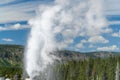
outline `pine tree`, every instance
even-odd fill
[[[115,74],[116,72],[115,80],[119,80],[119,63],[117,62],[116,70]]]

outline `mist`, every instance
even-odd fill
[[[77,47],[71,45],[75,43],[74,41],[76,37],[80,37],[78,36],[85,37],[85,35],[88,39],[92,37],[98,36],[105,32],[106,29],[108,29],[107,24],[107,22],[103,13],[103,4],[102,0],[60,0],[56,0],[51,4],[46,4],[40,5],[37,11],[36,10],[36,15],[33,19],[29,20],[29,23],[32,28],[29,36],[28,41],[26,48],[25,57],[25,67],[27,72],[31,79],[31,80],[35,80],[33,78],[42,74],[45,74],[43,75],[46,79],[44,80],[49,80],[51,79],[47,76],[54,73],[46,72],[46,69],[47,71],[49,65],[53,65],[54,61],[57,58],[49,53],[56,51],[57,49],[61,50],[66,48],[71,47],[75,49]]]

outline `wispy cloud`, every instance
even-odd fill
[[[109,21],[108,23],[109,25],[120,24],[120,23],[119,19],[118,21]]]
[[[1,2],[0,0],[0,5],[6,4],[12,2],[16,0],[2,0]]]
[[[22,25],[18,23],[13,25],[8,25],[4,27],[0,27],[0,31],[1,31],[14,30],[19,30],[27,28],[31,28],[30,27],[29,25]]]
[[[105,14],[108,15],[116,15],[120,14],[120,0],[104,0],[104,6]]]
[[[76,48],[79,49],[84,48],[84,45],[81,43],[80,43],[76,45]]]
[[[1,10],[0,15],[0,23],[5,23],[17,21],[23,21],[28,20],[34,16],[35,15],[36,7],[37,9],[39,5],[44,2],[45,3],[53,2],[53,0],[41,0],[43,1],[39,0],[34,0],[26,1],[22,0],[24,2],[20,3],[15,4],[9,5],[9,4],[4,6],[0,6],[0,12]],[[120,13],[120,8],[119,3],[120,5],[120,0],[105,0],[104,3],[103,8],[104,6],[104,13],[108,15],[111,14],[109,15],[118,14]],[[5,4],[12,2],[16,2],[18,0],[2,0],[0,3],[0,5]]]
[[[41,1],[42,0],[34,0],[36,1],[32,0],[34,1],[28,1],[16,4],[9,5],[9,4],[4,6],[0,6],[0,12],[1,10],[0,15],[0,23],[7,23],[11,22],[24,21],[28,20],[34,16],[35,14],[36,8],[40,5]]]
[[[109,43],[109,40],[108,40],[103,37],[99,35],[100,36],[94,36],[89,38],[88,41],[90,43],[95,43],[93,44],[100,43]]]
[[[95,48],[96,47],[92,44],[91,44],[87,47],[91,48]]]
[[[119,32],[116,32],[111,35],[114,37],[120,37],[120,29]]]
[[[15,40],[8,38],[3,38],[2,41],[9,42],[13,42]]]
[[[105,47],[101,47],[97,48],[97,50],[102,51],[112,51],[120,49],[117,47],[119,46],[113,45],[111,46]]]

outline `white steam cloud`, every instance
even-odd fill
[[[86,36],[89,38],[94,36],[98,36],[102,33],[107,29],[106,21],[103,14],[102,13],[102,1],[100,0],[55,0],[53,4],[47,5],[42,5],[40,6],[38,11],[37,12],[37,16],[33,19],[29,21],[29,22],[32,27],[32,28],[28,42],[25,55],[26,63],[26,69],[31,79],[40,73],[44,72],[48,65],[48,64],[52,64],[53,61],[54,63],[54,57],[50,55],[50,52],[52,52],[57,49],[61,49],[65,48],[71,44],[73,44],[76,37],[82,36]],[[49,78],[45,80],[50,80]]]

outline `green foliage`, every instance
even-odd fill
[[[59,57],[62,59],[63,63],[56,62],[58,63],[55,66],[55,79],[52,80],[115,80],[115,72],[117,64],[118,62],[120,65],[120,57],[116,57],[120,55],[120,53],[108,52],[98,52],[82,53],[71,51],[67,51],[68,50],[64,51],[59,51],[58,54],[55,55]],[[13,80],[13,77],[17,74],[20,80],[21,76],[23,72],[23,61],[22,63],[23,58],[23,54],[24,48],[23,46],[13,45],[0,45],[0,76],[3,76],[11,78]]]
[[[0,76],[8,77],[12,79],[16,74],[20,77],[21,77],[22,72],[22,68],[16,67],[17,66],[9,67],[3,66],[1,67],[0,68]]]
[[[24,50],[23,46],[15,45],[0,45],[0,67],[3,66],[14,66],[12,65],[17,66],[22,66],[23,54],[23,50]]]
[[[116,65],[118,61],[120,64],[120,57],[111,57],[109,58],[103,58],[105,59],[99,58],[95,58],[97,59],[90,58],[87,60],[73,61],[69,61],[65,63],[57,65],[56,70],[56,75],[54,76],[58,76],[59,74],[59,77],[55,80],[115,80],[115,75]]]
[[[23,64],[22,59],[23,61],[23,56],[22,58],[23,54],[23,49],[24,51],[23,46],[15,45],[0,45],[0,76],[8,77],[12,79],[13,80],[13,77],[17,74],[19,79],[20,78],[21,78],[22,72],[23,70],[22,71]]]

